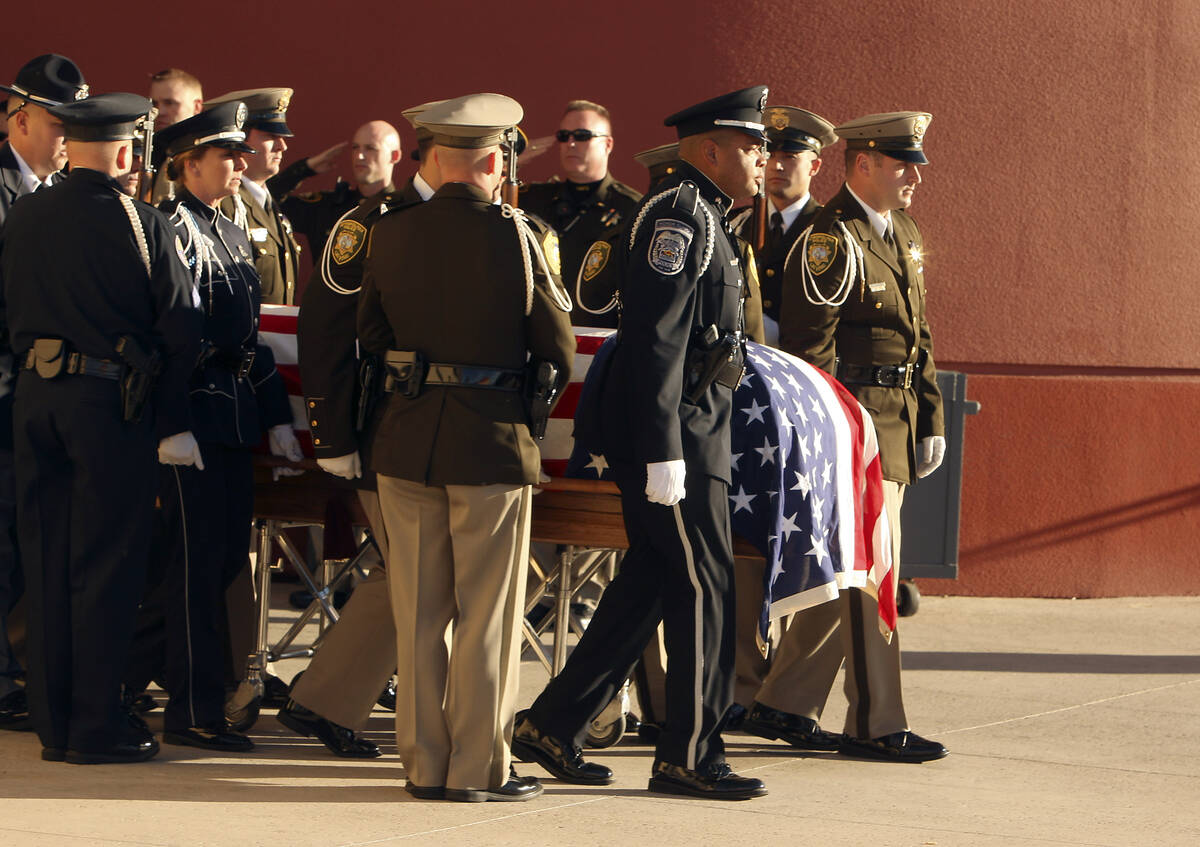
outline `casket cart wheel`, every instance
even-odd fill
[[[589,748],[606,748],[615,745],[625,733],[626,725],[626,715],[621,715],[615,721],[604,726],[598,726],[599,720],[591,722],[586,739],[586,743]]]
[[[898,585],[897,602],[897,612],[900,617],[909,617],[915,615],[919,610],[921,594],[917,586],[912,580],[901,580]]]

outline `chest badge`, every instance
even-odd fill
[[[835,236],[825,233],[811,233],[808,239],[806,254],[806,261],[811,274],[820,275],[832,265],[837,253],[838,241]]]
[[[582,278],[586,283],[595,278],[605,268],[611,253],[611,245],[604,241],[597,241],[590,247],[582,263]]]
[[[361,250],[366,240],[367,230],[362,224],[352,220],[343,220],[338,226],[333,236],[333,246],[330,254],[337,265],[344,265],[356,256]]]

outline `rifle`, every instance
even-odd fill
[[[501,201],[515,208],[519,206],[519,182],[517,178],[517,147],[518,131],[514,126],[506,134],[504,145],[507,153],[507,174],[501,189]]]
[[[150,203],[152,198],[155,174],[155,169],[152,163],[153,152],[152,147],[154,132],[154,123],[158,113],[158,109],[152,106],[142,123],[143,148],[142,167],[139,173],[136,193],[137,199]]]
[[[767,201],[764,185],[760,183],[759,188],[753,199],[753,246],[756,253],[761,253],[765,245],[767,229],[767,218],[768,214]]]

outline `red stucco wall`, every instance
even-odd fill
[[[160,38],[136,55],[138,6],[125,6],[116,22],[97,3],[65,2],[22,10],[23,43],[8,26],[0,75],[11,75],[26,58],[52,49],[75,58],[96,90],[145,90],[147,73],[174,64],[199,74],[209,94],[264,84],[296,88],[291,114],[296,153],[313,152],[343,138],[365,118],[388,117],[412,138],[398,113],[408,105],[476,90],[505,91],[524,103],[531,136],[551,132],[565,100],[580,96],[606,103],[615,113],[616,176],[641,187],[645,181],[631,154],[671,139],[660,118],[696,100],[748,84],[767,82],[776,101],[802,106],[839,121],[869,112],[918,108],[934,114],[926,145],[931,161],[912,210],[926,233],[930,306],[939,361],[971,374],[968,393],[984,405],[981,415],[968,419],[960,580],[927,583],[925,591],[1083,596],[1130,593],[1197,593],[1191,570],[1199,513],[1200,457],[1192,432],[1200,410],[1200,298],[1196,297],[1200,216],[1200,158],[1194,154],[1200,121],[1200,6],[1187,0],[1109,4],[1015,0],[1005,4],[920,0],[851,4],[744,1],[604,4],[520,3],[511,19],[500,4],[329,4],[303,0],[278,5],[180,6],[154,16]],[[820,200],[832,194],[841,178],[839,146],[813,187]],[[528,177],[545,177],[554,165],[551,153],[528,167]]]

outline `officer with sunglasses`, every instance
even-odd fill
[[[562,278],[569,289],[573,289],[584,255],[595,241],[606,238],[616,230],[636,207],[642,195],[631,187],[614,179],[608,170],[608,160],[613,148],[611,121],[608,110],[602,105],[584,100],[576,100],[568,103],[556,134],[564,179],[557,177],[548,182],[523,186],[520,195],[520,207],[549,223],[558,232]],[[576,307],[571,314],[573,323],[581,325],[606,325],[595,321],[595,317]]]

